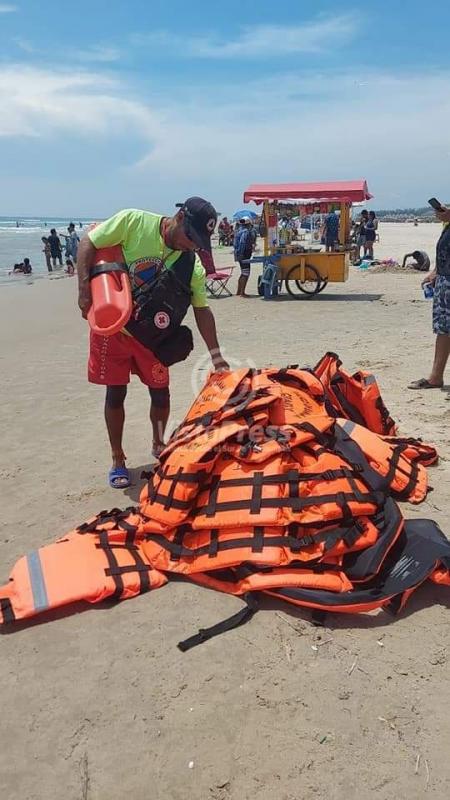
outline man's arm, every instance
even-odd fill
[[[84,318],[86,318],[92,302],[90,283],[90,270],[95,257],[96,249],[86,234],[81,240],[78,248],[77,261],[77,266],[79,295],[78,304]]]
[[[221,354],[217,336],[215,321],[213,313],[209,307],[202,307],[198,308],[194,307],[193,309],[198,330],[204,341],[210,353],[215,371],[229,370],[229,365],[223,358]]]

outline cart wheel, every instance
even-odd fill
[[[320,286],[319,290],[318,288],[318,293],[322,292],[324,290],[328,283],[328,278],[324,279]]]
[[[262,283],[262,275],[259,275],[257,281],[257,287],[258,295],[260,296],[264,296],[264,286]]]
[[[288,273],[285,280],[287,290],[290,295],[296,297],[300,297],[293,288],[293,284],[295,284],[298,290],[307,296],[311,297],[317,294],[325,287],[326,283],[323,283],[321,275],[316,268],[310,265],[305,265],[305,281],[300,281],[289,277],[297,271],[300,265],[294,265]]]

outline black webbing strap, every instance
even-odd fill
[[[311,506],[322,505],[335,502],[336,498],[336,494],[312,495],[299,498],[282,498],[278,497],[272,498],[262,498],[260,502],[260,510],[269,508],[276,509],[291,508],[295,511],[298,507],[299,501],[302,510]],[[251,500],[239,500],[214,502],[214,511],[212,512],[209,506],[199,506],[191,510],[191,515],[196,518],[204,516],[208,517],[220,512],[237,511],[249,511]],[[364,495],[359,494],[357,498],[353,492],[341,492],[341,502],[347,503],[351,501],[357,502],[361,502],[361,497],[364,497],[364,501],[372,504],[376,506],[380,506],[384,498],[382,492],[369,492]],[[179,506],[175,505],[176,508],[186,506]]]
[[[105,571],[105,575],[112,578],[116,587],[111,597],[114,601],[122,598],[124,587],[122,576],[125,574],[138,573],[140,584],[140,593],[144,593],[151,588],[150,575],[151,566],[144,561],[137,547],[133,545],[110,543],[108,539],[108,535],[106,531],[102,531],[99,535],[99,543],[95,546],[103,550],[107,559],[109,567]],[[120,566],[117,561],[114,550],[125,550],[131,555],[135,562],[135,564],[127,566]]]
[[[163,507],[166,512],[171,508],[177,483],[180,481],[183,471],[182,467],[180,467],[172,478],[169,478],[166,474],[165,479],[171,481],[170,487],[165,500]]]
[[[176,530],[173,541],[175,546],[175,550],[171,555],[171,560],[175,562],[179,561],[181,557],[182,552],[186,549],[183,545],[184,539],[185,534],[191,530],[189,525],[184,524],[179,526]]]
[[[101,274],[108,273],[120,273],[129,271],[125,263],[109,262],[104,262],[99,264],[98,264],[91,267],[89,276],[91,280]]]
[[[380,492],[386,493],[390,488],[390,483],[389,476],[384,476],[371,467],[367,457],[361,447],[351,436],[351,433],[346,432],[345,425],[335,424],[335,436],[334,449],[335,453],[342,457],[353,467],[359,469],[359,476],[370,489],[375,493]],[[353,425],[350,421],[349,425]]]
[[[323,531],[314,535],[306,534],[298,538],[298,531],[304,527],[292,522],[288,527],[289,536],[284,534],[272,536],[264,536],[264,527],[253,527],[253,535],[239,538],[220,539],[220,530],[212,529],[210,533],[210,540],[208,544],[195,548],[189,548],[183,545],[183,539],[178,536],[181,527],[185,533],[189,526],[180,526],[172,542],[165,535],[148,533],[144,540],[153,542],[163,549],[170,553],[170,561],[178,561],[182,558],[193,559],[203,556],[214,557],[220,553],[236,550],[249,549],[253,553],[263,552],[265,548],[283,548],[297,555],[302,549],[319,544],[324,543],[326,551],[332,548],[340,540],[344,540],[350,547],[364,531],[364,527],[355,521],[352,525],[341,526]]]
[[[350,403],[340,388],[339,384],[344,382],[344,380],[341,376],[337,375],[331,379],[331,387],[346,416],[352,421],[365,427],[366,425],[366,421],[359,410]]]
[[[212,529],[210,535],[210,543],[208,555],[211,558],[217,557],[218,552],[219,548],[219,529]]]
[[[299,476],[298,471],[292,469],[286,476],[288,480],[289,490],[289,496],[291,507],[294,512],[299,512],[301,509],[301,499],[299,493]]]
[[[205,509],[205,515],[208,517],[212,517],[216,514],[217,497],[221,481],[220,473],[212,476],[210,487],[210,491],[208,503]]]
[[[257,553],[262,553],[264,549],[264,528],[259,526],[254,527],[254,532],[252,548],[252,552]]]
[[[185,640],[178,643],[177,647],[181,652],[185,652],[190,649],[209,640],[214,637],[238,627],[250,620],[258,609],[258,605],[256,599],[249,593],[242,596],[246,606],[241,610],[227,619],[208,628],[199,629],[198,633]]]
[[[299,497],[299,488],[296,483],[322,480],[331,481],[344,478],[350,481],[351,477],[363,476],[364,469],[358,464],[352,464],[352,470],[347,467],[319,472],[302,473],[295,470],[279,475],[266,475],[262,472],[255,472],[249,477],[222,480],[220,474],[213,475],[210,479],[207,470],[200,470],[195,473],[183,473],[179,470],[173,474],[169,474],[167,467],[158,471],[157,475],[160,479],[156,488],[156,478],[149,494],[149,504],[161,504],[166,512],[171,508],[179,510],[191,509],[192,501],[174,498],[174,490],[177,482],[191,484],[196,483],[205,490],[210,490],[209,498],[205,513],[208,517],[213,516],[218,508],[223,504],[217,502],[218,493],[221,489],[243,487],[252,487],[252,495],[249,506],[245,504],[249,501],[229,501],[239,503],[235,510],[251,507],[250,513],[254,514],[260,512],[261,507],[267,506],[267,500],[262,497],[262,487],[289,484],[289,499],[284,500],[285,504],[295,510],[300,510],[306,501]],[[172,482],[169,494],[164,494],[160,491],[162,480]],[[358,496],[359,501],[368,500],[368,496],[361,493],[354,482],[352,487]],[[233,510],[234,506],[229,504],[228,510]],[[284,504],[280,499],[277,507]],[[199,513],[195,509],[194,514]]]
[[[113,579],[115,585],[115,589],[112,595],[112,600],[121,600],[124,587],[118,563],[110,545],[106,530],[99,533],[99,543],[95,546],[103,549],[104,552],[109,565],[109,570],[105,570],[105,574],[110,575]]]
[[[317,395],[317,396],[311,393],[311,389],[307,382],[298,375],[294,374],[289,370],[293,369],[289,367],[286,369],[281,369],[274,375],[268,377],[273,382],[288,385],[298,388],[311,394],[314,400],[319,403],[324,403],[324,398],[323,394]]]
[[[252,495],[250,500],[249,513],[252,514],[259,514],[261,509],[262,493],[262,489],[264,481],[264,472],[254,472],[252,480]]]
[[[97,514],[95,518],[91,521],[82,523],[76,527],[76,531],[80,533],[86,533],[97,532],[98,526],[104,524],[112,522],[119,528],[126,531],[133,530],[137,530],[136,526],[131,525],[125,521],[127,516],[138,513],[138,509],[135,507],[129,507],[125,509],[114,508],[109,511],[103,510]]]
[[[10,624],[14,622],[16,618],[11,602],[10,598],[0,598],[0,609],[2,616],[4,624]]]
[[[312,423],[304,422],[303,423],[295,424],[291,426],[297,429],[311,434],[314,440],[324,447],[328,449],[333,443],[333,439],[332,435],[324,433],[311,424]]]
[[[388,483],[390,488],[396,474],[397,470],[398,470],[408,477],[410,477],[408,473],[406,473],[399,467],[399,463],[400,459],[403,454],[405,448],[402,446],[394,446],[391,458],[389,460],[389,468],[385,479]]]
[[[385,405],[380,395],[375,401],[375,405],[381,416],[383,424],[385,428],[385,432],[388,434],[391,430],[394,423],[389,411]]]
[[[419,468],[417,461],[408,461],[408,465],[410,465],[410,474],[406,473],[398,464],[400,456],[403,452],[404,448],[400,446],[395,451],[400,451],[397,460],[396,467],[400,473],[408,477],[408,483],[401,491],[393,491],[393,495],[399,500],[408,500],[411,494],[416,487],[418,482]]]

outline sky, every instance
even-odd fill
[[[209,4],[190,0],[82,0],[66,5],[57,0],[20,0],[0,5],[0,215],[106,216],[124,207],[139,207],[168,214],[178,202],[193,194],[208,197],[222,214],[241,208],[243,190],[251,183],[367,178],[375,209],[425,205],[429,196],[450,200],[450,3],[446,0],[379,0],[375,3],[340,4],[330,0],[284,2],[236,0]]]

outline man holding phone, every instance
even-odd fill
[[[408,388],[413,389],[427,389],[442,388],[444,384],[444,372],[450,353],[450,209],[442,205],[435,197],[428,202],[435,209],[438,220],[444,223],[444,229],[438,241],[436,251],[436,266],[434,271],[430,272],[422,282],[422,286],[429,284],[434,287],[433,304],[433,331],[436,335],[435,354],[433,364],[429,378],[422,378],[411,383]]]

